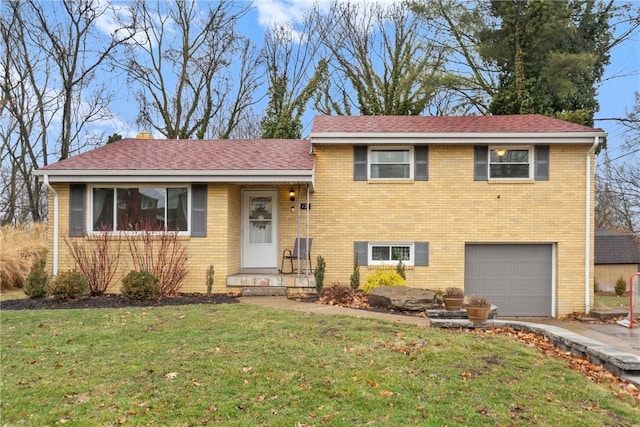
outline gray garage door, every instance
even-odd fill
[[[499,316],[552,316],[552,246],[547,244],[467,244],[465,250],[465,291],[467,295],[474,294],[485,295],[497,306]]]

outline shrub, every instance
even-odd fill
[[[350,277],[350,284],[351,288],[355,289],[359,288],[360,284],[360,276],[358,260],[357,256],[355,256],[354,259],[354,264],[353,271]]]
[[[49,277],[45,270],[46,260],[43,258],[34,262],[25,283],[24,290],[25,294],[31,298],[41,298],[46,297],[49,283]]]
[[[188,252],[186,247],[182,244],[177,231],[173,230],[167,230],[152,221],[141,225],[142,231],[135,233],[127,234],[126,237],[134,268],[138,271],[147,271],[159,279],[160,296],[175,296],[182,286],[182,282],[188,273]]]
[[[464,297],[464,290],[460,288],[456,287],[447,287],[443,296],[448,297],[456,298],[460,298]]]
[[[87,281],[83,274],[74,270],[59,273],[52,283],[50,287],[50,295],[56,299],[75,299],[87,294],[89,286]]]
[[[396,271],[380,269],[376,270],[368,275],[365,282],[363,286],[363,290],[367,293],[376,288],[380,286],[407,286],[406,280],[401,277]]]
[[[615,291],[616,295],[621,296],[626,292],[627,283],[626,282],[621,276],[616,282],[615,287]]]
[[[159,279],[155,276],[147,271],[131,271],[122,280],[121,292],[126,298],[138,300],[156,298],[160,296],[160,290]]]
[[[76,269],[81,272],[87,280],[89,285],[89,294],[93,296],[99,296],[104,294],[111,286],[119,265],[121,249],[121,240],[118,238],[112,238],[109,230],[102,230],[99,234],[86,239],[76,239],[70,238],[63,234],[63,240],[68,247]]]
[[[322,293],[324,277],[326,265],[324,258],[318,255],[317,260],[316,268],[314,272],[314,275],[316,283],[316,290],[318,294]]]
[[[396,267],[396,271],[402,278],[406,280],[405,266],[403,263],[402,259],[401,257]]]
[[[207,296],[211,296],[214,282],[214,276],[215,272],[214,265],[210,265],[208,268],[207,273],[207,279],[206,283],[207,287]]]

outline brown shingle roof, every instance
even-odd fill
[[[572,123],[540,115],[502,115],[500,116],[317,116],[314,120],[311,133],[326,133],[330,132],[345,133],[533,133],[580,132],[602,132],[602,130]]]
[[[637,236],[633,234],[601,229],[597,229],[595,233],[595,240],[594,244],[595,248],[595,264],[640,264],[640,242]]]
[[[283,140],[275,139],[239,140],[177,140],[155,139],[124,139],[41,168],[46,171],[81,170],[108,170],[121,171],[132,170],[169,171],[230,170],[312,170],[314,163],[310,141],[306,140]]]

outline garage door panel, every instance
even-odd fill
[[[467,244],[465,254],[465,293],[470,294],[478,294],[487,296],[498,308],[499,316],[550,316],[552,300],[552,246],[548,244],[533,244],[529,245],[511,244]]]

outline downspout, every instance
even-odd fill
[[[52,275],[57,277],[58,270],[59,248],[59,195],[57,191],[50,185],[48,175],[44,174],[43,177],[43,181],[48,190],[52,192],[54,196],[54,207],[53,230],[53,248],[52,271]]]
[[[590,249],[591,245],[591,193],[591,157],[597,147],[600,143],[599,137],[595,136],[594,143],[588,151],[586,157],[586,187],[585,191],[586,195],[585,210],[585,274],[584,278],[585,294],[585,312],[590,313],[590,297],[591,285],[590,281],[591,251]]]

